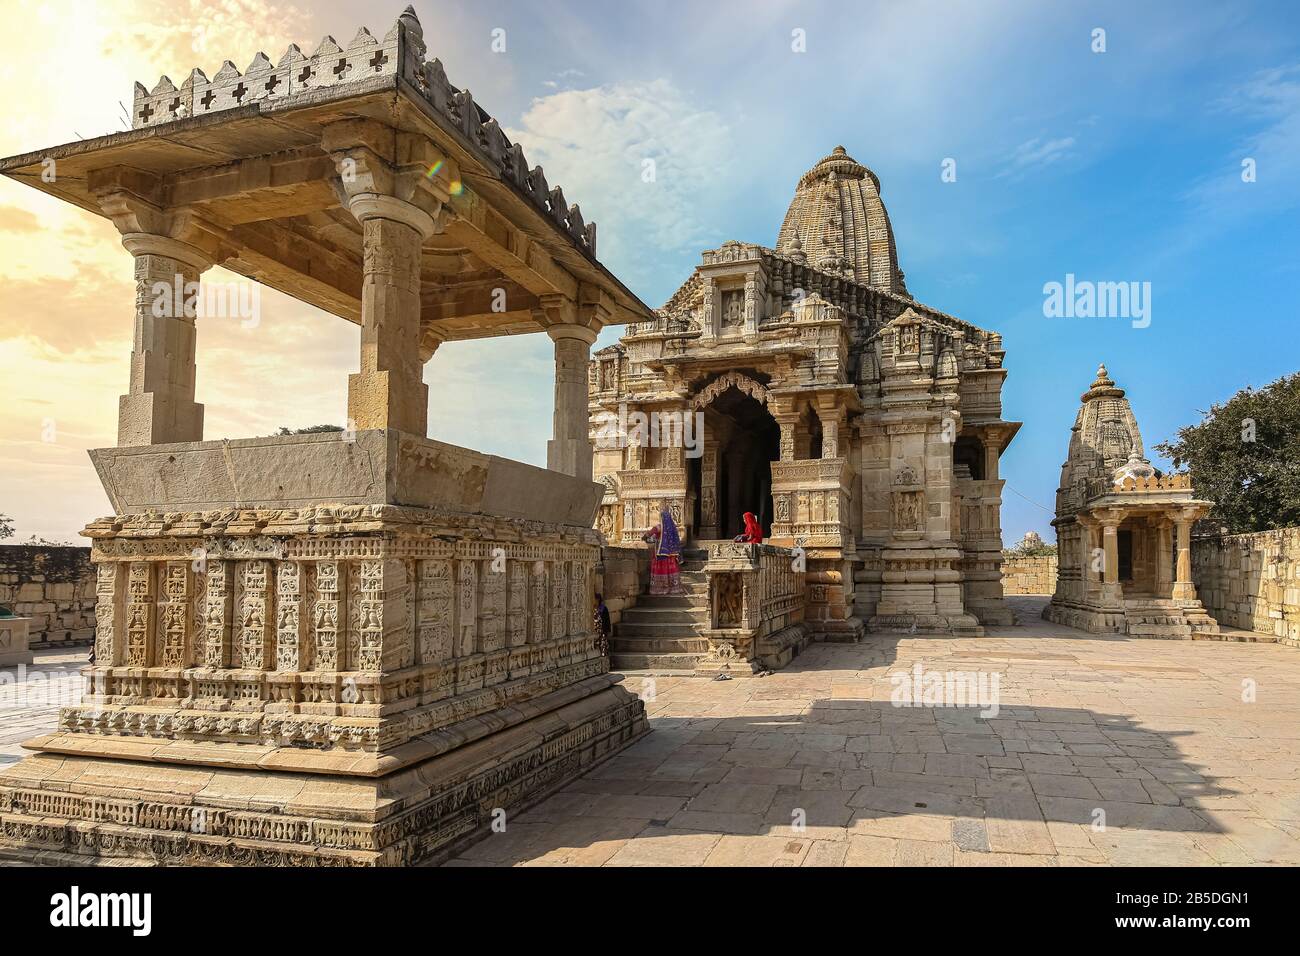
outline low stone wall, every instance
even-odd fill
[[[602,548],[602,560],[598,568],[597,591],[602,594],[610,614],[611,627],[619,622],[624,610],[636,605],[638,596],[648,592],[649,582],[649,551],[644,548],[612,546]]]
[[[1200,537],[1194,539],[1192,549],[1193,577],[1199,597],[1206,609],[1221,625],[1249,630],[1276,637],[1280,643],[1300,648],[1300,526],[1278,530],[1239,535]]]
[[[95,636],[95,575],[89,560],[91,549],[68,546],[0,545],[0,603],[10,607],[18,616],[29,618],[29,646],[34,646],[92,644]]]
[[[1028,557],[1009,557],[1004,559],[1002,566],[1003,594],[1008,595],[1027,594],[1042,595],[1055,593],[1058,561],[1056,554]]]

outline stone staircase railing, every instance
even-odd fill
[[[809,643],[810,635],[803,622],[805,601],[805,574],[798,564],[794,550],[779,547],[718,541],[705,543],[708,554],[703,568],[708,580],[708,627],[703,631],[709,646],[707,655],[696,665],[697,673],[712,675],[723,673],[734,676],[781,668]]]

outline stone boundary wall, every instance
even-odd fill
[[[93,644],[95,636],[95,573],[89,560],[91,549],[71,546],[1,545],[0,550],[0,603],[9,607],[19,616],[31,618],[29,629],[29,647]]]
[[[649,584],[649,553],[646,548],[611,546],[602,548],[602,561],[598,569],[597,592],[602,594],[610,614],[612,628],[620,621],[623,611],[636,605],[639,595],[647,593]]]
[[[1206,609],[1221,625],[1249,630],[1276,637],[1279,643],[1300,648],[1300,526],[1278,530],[1237,535],[1196,537],[1192,545],[1193,578],[1199,597]]]
[[[1032,594],[1037,595],[1050,595],[1055,592],[1057,576],[1058,559],[1056,555],[1043,555],[1028,557],[1005,557],[1002,564],[1002,574],[1003,594],[1008,595]]]

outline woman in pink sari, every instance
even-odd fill
[[[661,504],[659,524],[644,535],[642,539],[652,544],[650,595],[674,595],[683,593],[680,581],[680,566],[681,544],[678,529],[667,506]]]

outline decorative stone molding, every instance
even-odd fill
[[[691,401],[691,408],[700,409],[710,404],[721,394],[733,387],[766,406],[771,396],[769,390],[760,383],[739,372],[728,372],[719,376],[699,391]]]

